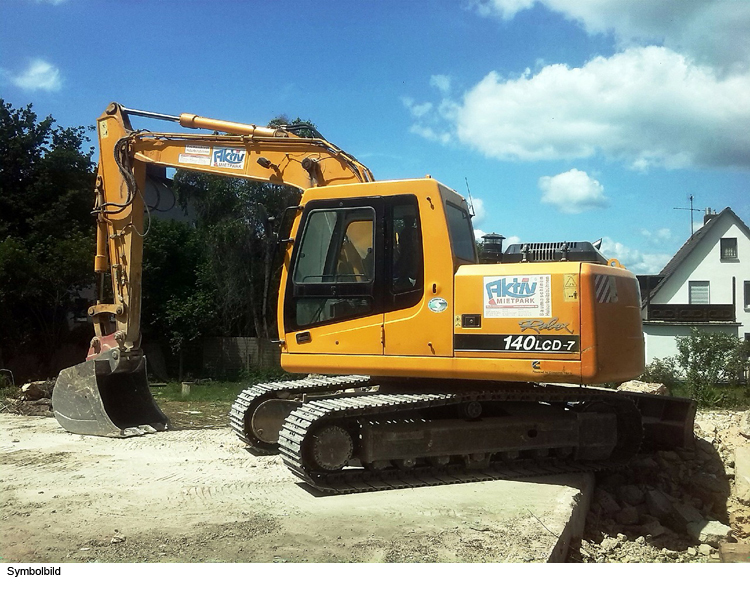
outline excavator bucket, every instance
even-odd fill
[[[133,369],[122,371],[112,371],[113,363],[111,350],[92,359],[61,371],[55,384],[52,399],[53,411],[60,425],[68,431],[77,434],[116,437],[126,437],[166,430],[168,426],[168,419],[156,404],[150,391],[147,378],[145,357],[141,356]]]

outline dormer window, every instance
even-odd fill
[[[737,244],[737,238],[721,238],[721,242],[720,246],[721,250],[721,260],[734,259],[738,259]]]

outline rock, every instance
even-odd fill
[[[716,424],[712,420],[705,418],[697,419],[696,418],[695,423],[696,427],[706,434],[712,437],[715,435],[717,428]]]
[[[712,444],[704,439],[697,439],[696,442],[695,448],[699,456],[704,459],[712,459],[715,455],[715,449]]]
[[[689,450],[684,448],[676,448],[676,452],[682,460],[687,461],[695,460],[696,454],[693,450]]]
[[[687,549],[687,553],[692,557],[693,557],[697,556],[698,552],[698,550],[694,547],[690,547]]]
[[[24,384],[21,388],[21,400],[33,401],[45,398],[49,398],[51,395],[51,388],[48,382],[44,381],[35,381]]]
[[[620,506],[611,494],[602,489],[597,489],[595,496],[595,500],[602,509],[605,514],[610,515],[616,514],[621,510]]]
[[[673,518],[683,531],[691,522],[700,522],[704,520],[703,516],[694,506],[681,503],[675,503],[673,506]]]
[[[663,547],[661,553],[667,557],[670,558],[678,558],[680,554],[676,551],[665,547],[664,549]]]
[[[707,544],[717,549],[721,542],[730,541],[731,535],[731,528],[717,521],[705,521],[695,522],[688,524],[687,529],[688,534],[695,540],[703,544]]]
[[[620,541],[615,538],[605,538],[599,546],[606,553],[608,553],[620,546]]]
[[[637,392],[658,395],[669,396],[669,390],[664,384],[656,383],[649,383],[636,380],[632,380],[621,384],[618,388],[618,390],[623,391]]]
[[[663,451],[659,451],[658,453],[660,457],[670,462],[678,462],[681,458],[675,451],[671,450],[665,450]]]
[[[111,540],[110,544],[116,544],[125,542],[126,538],[123,536],[119,535],[115,535]]]
[[[710,555],[713,550],[713,549],[710,545],[706,544],[702,544],[698,547],[698,551],[703,555],[706,556]]]
[[[738,500],[743,504],[750,505],[750,445],[738,446],[735,450],[735,464],[734,493]]]
[[[739,427],[739,431],[741,435],[749,439],[750,439],[750,410],[744,412],[740,420]]]
[[[618,487],[617,496],[619,500],[633,506],[639,505],[645,501],[645,495],[638,486],[630,484]]]
[[[750,544],[736,543],[722,543],[719,548],[719,556],[722,563],[746,563],[749,561],[750,553]]]
[[[672,504],[664,494],[654,488],[653,490],[648,490],[645,495],[650,514],[657,518],[658,521],[669,520],[673,512]]]
[[[666,533],[667,530],[661,525],[659,521],[650,521],[640,526],[640,531],[645,535],[649,535],[653,538],[655,538]]]
[[[635,541],[638,545],[645,546],[646,542],[645,537],[643,536],[638,536]]]
[[[633,525],[639,523],[639,514],[637,508],[630,505],[626,506],[614,516],[617,522],[623,525]]]
[[[601,485],[607,490],[615,490],[624,485],[627,484],[628,480],[626,476],[621,473],[617,472],[607,476],[602,480]]]
[[[725,502],[729,496],[730,488],[729,482],[723,476],[719,477],[713,474],[698,472],[692,476],[687,484],[689,494],[700,499],[706,506],[715,505],[720,505]],[[703,469],[708,471],[711,466],[707,466]]]

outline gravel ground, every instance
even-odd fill
[[[226,409],[212,403],[170,403],[169,413],[178,430],[159,439],[139,438],[122,440],[122,458],[97,454],[97,445],[86,445],[87,457],[66,450],[41,456],[18,454],[17,444],[24,441],[27,430],[57,431],[56,422],[14,424],[12,437],[4,446],[9,464],[45,470],[50,479],[20,483],[6,476],[0,478],[5,542],[12,540],[19,560],[130,562],[157,561],[199,561],[210,555],[221,561],[303,562],[308,561],[355,561],[410,562],[452,560],[485,561],[501,558],[506,538],[524,537],[524,523],[505,533],[488,527],[424,531],[407,531],[397,539],[357,536],[333,549],[297,547],[305,532],[288,532],[285,513],[274,513],[272,498],[289,475],[276,457],[248,457],[231,437],[229,447],[217,431],[226,425]],[[696,447],[639,456],[626,470],[599,474],[583,537],[572,544],[569,562],[623,562],[652,563],[717,562],[720,541],[750,542],[750,508],[733,497],[734,448],[750,443],[740,432],[741,420],[748,422],[749,411],[709,411],[696,414]],[[116,466],[141,461],[143,477],[154,482],[145,499],[132,500],[135,507],[139,503],[180,507],[179,520],[149,513],[147,504],[143,508],[143,528],[134,528],[125,517],[127,510],[117,511],[106,527],[86,508],[119,496],[114,487],[124,486]],[[6,400],[2,408],[6,413],[51,417],[48,398],[32,401]],[[74,536],[63,530],[48,536],[55,523],[66,523],[51,515],[59,511],[80,514],[79,531]],[[234,503],[241,506],[230,522],[214,512]],[[237,469],[236,481],[222,482],[217,473],[219,467]],[[76,480],[85,487],[66,486],[52,494],[61,477]],[[163,456],[161,465],[148,455],[155,451],[143,442],[155,443]],[[30,521],[39,522],[39,536],[23,533]],[[438,550],[445,545],[464,548],[448,557]],[[150,463],[163,471],[155,477],[147,467]],[[316,527],[331,529],[324,517]],[[700,533],[695,523],[710,525]],[[107,481],[106,474],[118,472],[119,476]],[[172,458],[173,453],[190,454],[183,458]],[[55,540],[40,548],[40,540]],[[18,486],[38,490],[17,491]],[[247,478],[248,467],[255,476]],[[103,482],[92,475],[104,475]]]

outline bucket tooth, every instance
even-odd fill
[[[133,370],[126,371],[111,371],[112,367],[123,368],[112,361],[112,351],[107,351],[97,357],[61,371],[55,384],[52,399],[53,412],[60,425],[69,432],[77,434],[116,437],[126,437],[167,430],[169,421],[156,403],[149,389],[146,370],[146,359],[142,355],[137,361]]]

